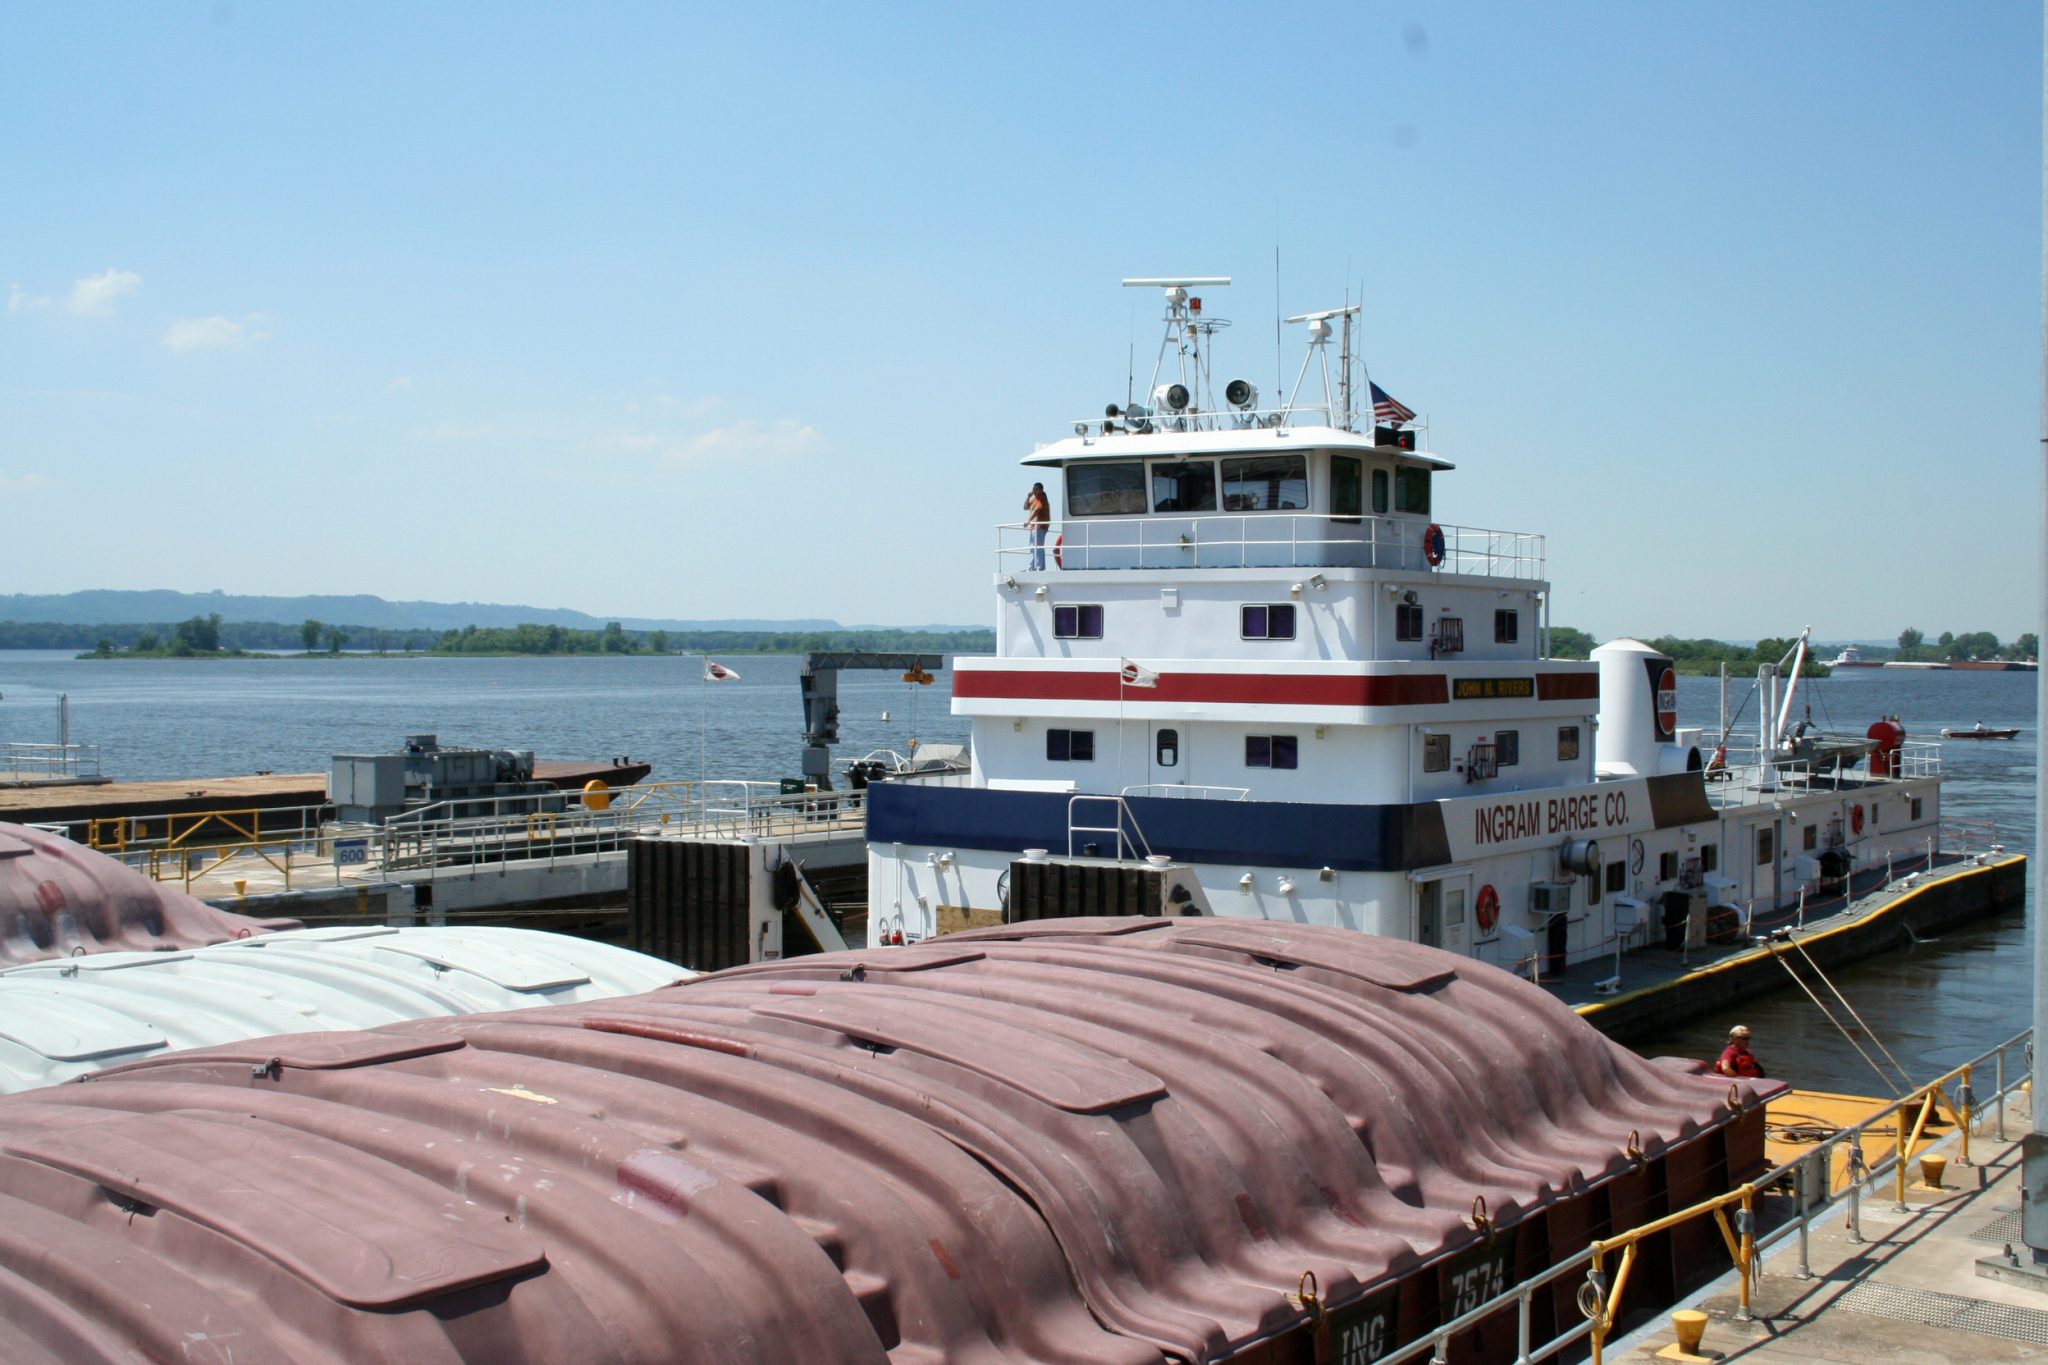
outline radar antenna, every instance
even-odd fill
[[[1305,313],[1284,318],[1287,324],[1308,324],[1308,350],[1282,413],[1292,415],[1311,363],[1317,364],[1322,381],[1324,411],[1333,424],[1347,430],[1352,429],[1352,418],[1349,372],[1351,367],[1353,318],[1361,309],[1361,305],[1348,305],[1342,308]],[[1331,381],[1327,360],[1327,344],[1334,332],[1330,320],[1342,318],[1343,333],[1340,349],[1340,365],[1344,378],[1341,398]]]
[[[1125,288],[1161,288],[1166,299],[1165,325],[1150,388],[1151,409],[1130,414],[1141,419],[1150,418],[1183,430],[1197,413],[1212,406],[1207,340],[1230,323],[1224,319],[1204,317],[1200,298],[1190,293],[1191,289],[1229,286],[1230,276],[1184,277],[1127,277],[1121,281]],[[1176,384],[1163,383],[1168,349],[1174,352]]]

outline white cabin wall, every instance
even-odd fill
[[[1011,658],[1257,659],[1275,662],[1431,660],[1431,635],[1443,616],[1456,616],[1464,623],[1464,650],[1440,657],[1446,663],[1528,662],[1538,658],[1540,634],[1539,586],[1500,588],[1497,583],[1411,574],[1329,570],[1322,574],[1327,587],[1313,587],[1311,570],[1216,570],[1197,579],[1139,570],[1048,575],[1046,582],[998,583],[998,655]],[[1293,640],[1246,640],[1241,633],[1241,607],[1255,604],[1292,604],[1296,610],[1296,634]],[[1102,638],[1059,638],[1054,635],[1054,608],[1095,604],[1103,609]],[[1424,639],[1396,640],[1396,607],[1399,594],[1415,591],[1425,614]],[[1517,612],[1517,638],[1511,642],[1495,641],[1496,610]]]

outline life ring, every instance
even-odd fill
[[[1481,934],[1490,934],[1498,923],[1499,911],[1499,899],[1495,888],[1489,883],[1480,888],[1474,906],[1477,926]]]
[[[1062,550],[1064,537],[1062,533],[1055,536],[1052,547],[1052,556],[1054,564],[1058,568],[1064,569]]]
[[[1444,532],[1439,524],[1430,523],[1423,535],[1422,544],[1428,565],[1433,568],[1440,566],[1446,555],[1446,546]]]
[[[1852,805],[1850,812],[1850,825],[1852,833],[1860,835],[1864,826],[1864,807],[1859,803]]]

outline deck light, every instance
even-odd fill
[[[1289,592],[1290,597],[1297,600],[1302,596],[1304,588],[1304,584],[1300,582],[1295,582],[1290,585]]]
[[[1048,595],[1048,591],[1045,585],[1042,584],[1036,587],[1034,594],[1035,598],[1042,601],[1046,599]]]
[[[1326,591],[1330,585],[1324,575],[1317,572],[1308,579],[1309,584],[1318,591]]]
[[[1321,868],[1318,873],[1319,881],[1328,882],[1335,880],[1335,873],[1333,868],[1326,865]]]
[[[1277,888],[1280,895],[1292,895],[1295,890],[1295,884],[1290,878],[1282,877],[1278,883]]]
[[[1250,872],[1246,872],[1240,878],[1238,882],[1241,893],[1249,894],[1253,887],[1254,879]]]

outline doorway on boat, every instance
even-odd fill
[[[1455,873],[1416,884],[1415,939],[1421,944],[1462,953],[1469,950],[1468,909],[1471,897],[1471,878],[1469,873]]]
[[[1184,731],[1178,724],[1168,725],[1154,723],[1150,727],[1147,783],[1153,785],[1185,785],[1188,781],[1184,748]]]

